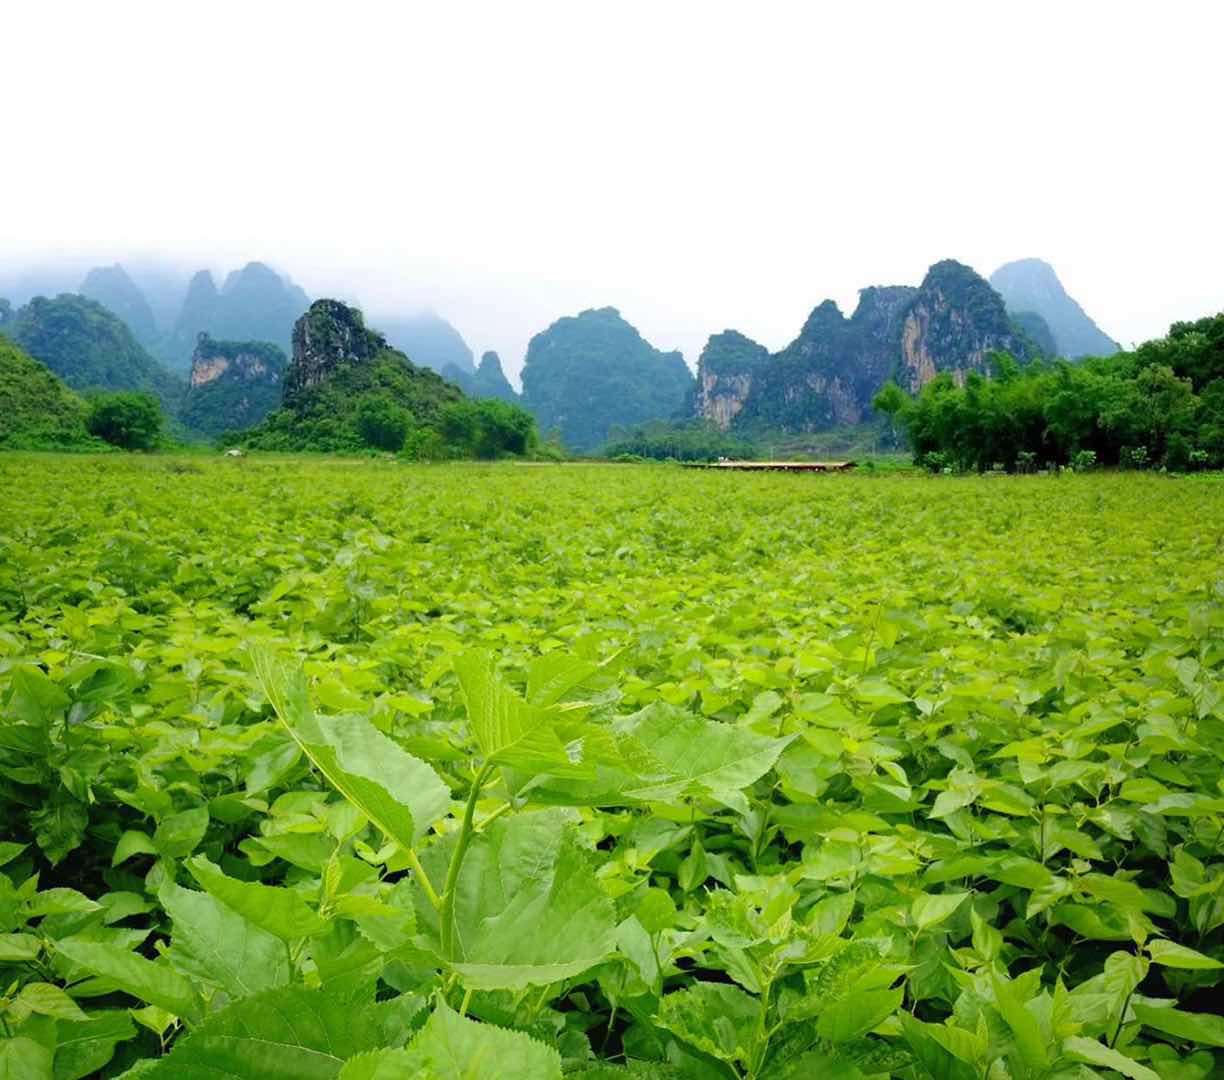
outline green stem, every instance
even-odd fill
[[[767,1020],[770,994],[772,987],[772,979],[765,982],[761,998],[761,1006],[756,1039],[757,1045],[756,1051],[753,1057],[753,1065],[749,1075],[755,1077],[763,1066],[771,1035],[767,1028]]]
[[[411,849],[405,849],[405,856],[409,865],[433,908],[437,911],[441,904],[441,900],[432,885],[426,873],[415,852]]]
[[[448,960],[454,959],[454,930],[456,890],[458,878],[467,849],[474,831],[473,824],[475,809],[482,788],[493,768],[491,764],[485,762],[473,781],[465,808],[461,830],[449,866],[440,908],[441,942],[443,956]]]

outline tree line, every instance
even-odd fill
[[[949,373],[940,373],[912,397],[891,381],[879,390],[872,404],[909,442],[917,462],[933,469],[985,470],[998,467],[1014,470],[1053,466],[1164,467],[1174,471],[1224,467],[1224,313],[1192,322],[1175,323],[1167,336],[1109,357],[1020,363],[1004,352],[992,355],[990,377],[971,372],[960,383]]]

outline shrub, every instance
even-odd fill
[[[86,421],[87,431],[111,444],[129,450],[150,450],[156,446],[162,433],[163,417],[158,399],[152,394],[135,390],[100,394],[91,400]]]

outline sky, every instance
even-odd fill
[[[475,3],[291,2],[38,2],[5,9],[0,87],[0,267],[152,257],[223,272],[254,258],[282,268],[311,294],[357,298],[370,316],[430,306],[456,325],[476,353],[496,348],[513,376],[532,336],[560,316],[612,304],[658,348],[681,348],[692,365],[709,334],[734,327],[776,350],[792,339],[815,304],[830,296],[849,314],[863,285],[917,283],[931,262],[956,257],[985,275],[1012,258],[1043,257],[1106,332],[1126,345],[1162,334],[1170,322],[1224,309],[1224,77],[1219,60],[1224,8],[1219,2],[818,2]]]

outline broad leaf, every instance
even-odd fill
[[[756,781],[770,769],[793,737],[771,738],[728,724],[707,720],[670,705],[655,703],[629,716],[617,719],[612,726],[620,753],[636,779],[627,793],[640,800],[665,801],[688,795],[713,795],[728,798]]]
[[[254,924],[207,893],[190,890],[168,883],[160,890],[159,899],[173,921],[170,959],[180,970],[218,986],[236,999],[290,983],[291,974],[288,952],[284,942]]]
[[[512,1031],[461,1017],[443,1003],[439,1004],[407,1049],[378,1051],[352,1058],[340,1073],[340,1080],[403,1080],[410,1077],[422,1080],[474,1080],[485,1077],[496,1077],[500,1080],[561,1080],[561,1060],[557,1051],[521,1032]]]
[[[1224,1018],[1218,1015],[1183,1011],[1173,1008],[1160,1007],[1134,1002],[1131,1007],[1137,1019],[1145,1026],[1176,1038],[1215,1047],[1224,1047]]]
[[[529,985],[543,985],[583,973],[613,953],[615,920],[612,905],[598,885],[589,855],[580,848],[561,811],[549,810],[500,819],[475,836],[467,852],[456,887],[454,967],[466,986],[481,989],[520,989]]]
[[[902,1002],[904,994],[903,986],[892,989],[857,990],[831,1005],[818,1017],[817,1030],[823,1039],[835,1044],[847,1042],[867,1033],[895,1012]]]
[[[289,674],[266,650],[250,650],[256,673],[279,719],[326,779],[390,838],[410,850],[449,809],[449,790],[431,766],[411,755],[362,718],[354,716],[316,717],[310,706],[305,676],[301,669]]]
[[[293,987],[269,991],[235,1003],[212,1016],[189,1035],[176,1043],[171,1053],[143,1075],[162,1080],[329,1080],[337,1076],[348,1058],[379,1047],[397,1045],[406,1035],[403,1016],[395,1010],[395,1001],[379,1006],[364,997]]]
[[[696,1048],[721,1060],[746,1065],[752,1061],[757,1050],[761,1009],[759,1000],[736,986],[723,983],[698,982],[687,988],[665,995],[660,1005],[657,1023]]]
[[[330,924],[320,916],[295,892],[287,888],[242,881],[228,876],[215,864],[200,854],[184,864],[199,884],[220,901],[255,925],[287,942],[326,932]]]
[[[178,1016],[191,1019],[199,1014],[200,1002],[190,982],[164,961],[151,961],[116,945],[68,938],[55,943],[55,949],[71,962],[94,974],[110,980],[125,992]]]
[[[480,651],[473,651],[455,658],[454,667],[463,695],[470,727],[487,762],[529,772],[566,776],[585,776],[590,770],[582,765],[579,751],[563,740],[557,731],[563,716],[555,707],[534,704],[523,700],[498,675],[490,655]],[[541,697],[549,695],[541,688]]]

